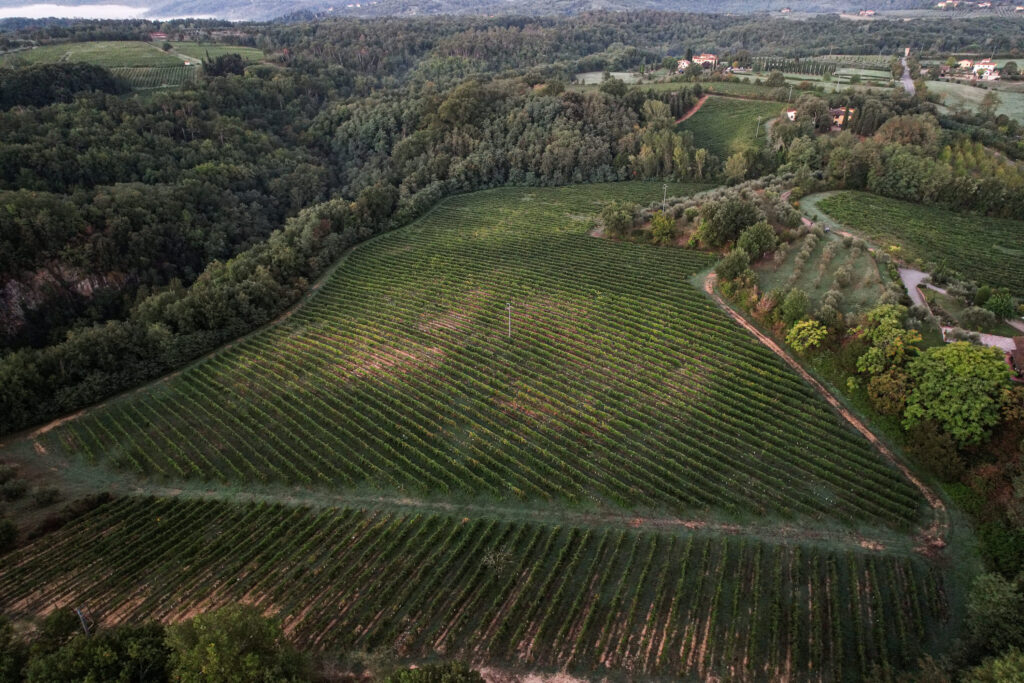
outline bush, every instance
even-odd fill
[[[981,331],[992,328],[997,322],[996,315],[990,310],[976,306],[973,306],[966,309],[961,313],[959,321],[962,327],[972,330]]]
[[[0,466],[0,485],[6,484],[6,483],[14,478],[16,474],[16,469],[12,466],[4,464]]]
[[[737,242],[737,247],[742,249],[753,258],[759,258],[763,255],[774,250],[777,243],[777,237],[773,228],[765,221],[759,221],[742,232]]]
[[[14,548],[16,544],[18,534],[15,525],[9,520],[5,518],[0,518],[0,555]]]
[[[908,431],[907,450],[912,456],[931,471],[943,482],[953,482],[957,480],[964,474],[965,464],[957,449],[955,441],[949,434],[943,431],[939,425],[932,421],[928,421],[917,424]]]
[[[53,505],[61,499],[61,494],[59,490],[55,488],[43,488],[41,489],[36,489],[33,493],[33,499],[36,506],[41,508]]]
[[[786,296],[782,304],[782,315],[784,323],[788,326],[792,326],[800,320],[806,317],[810,304],[809,298],[806,293],[799,289],[792,289]]]
[[[716,274],[722,282],[730,282],[744,275],[749,269],[750,260],[747,252],[740,248],[736,248],[731,251],[716,264],[715,269]]]
[[[478,671],[470,669],[467,665],[460,663],[448,663],[437,665],[427,666],[416,669],[405,670],[391,674],[384,683],[483,683],[484,679]]]
[[[15,501],[24,497],[27,492],[27,486],[24,481],[15,479],[7,482],[0,488],[0,494],[6,501]]]

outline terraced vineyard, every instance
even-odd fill
[[[946,638],[948,614],[944,573],[918,557],[796,545],[772,545],[744,536],[711,537],[700,533],[660,533],[602,526],[565,528],[545,524],[413,514],[135,498],[114,501],[11,556],[0,573],[0,601],[16,614],[44,612],[58,605],[84,606],[112,622],[157,618],[173,620],[228,602],[248,601],[282,617],[288,633],[303,647],[321,650],[391,648],[403,659],[434,654],[586,673],[620,672],[702,680],[724,676],[734,680],[859,680],[888,677]]]
[[[604,241],[587,236],[598,201],[631,189],[615,185],[552,189],[502,189],[451,198],[420,221],[357,249],[313,297],[290,317],[164,381],[89,411],[40,436],[40,449],[166,479],[195,477],[226,482],[274,482],[331,488],[359,488],[481,500],[508,499],[661,510],[680,515],[715,515],[744,520],[767,514],[810,524],[835,523],[908,529],[920,521],[922,496],[837,417],[814,391],[686,280],[711,262],[708,256],[690,251]]]
[[[948,211],[941,208],[911,203],[858,192],[841,192],[821,199],[817,204],[820,209],[857,232],[877,242],[901,246],[906,258],[942,263],[981,283],[1010,288],[1016,296],[1024,295],[1024,269],[1020,266],[1024,251],[1024,221],[992,218]]]

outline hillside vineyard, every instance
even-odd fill
[[[923,499],[789,369],[726,316],[687,279],[710,264],[706,254],[608,242],[587,235],[602,187],[540,190],[504,189],[450,198],[420,221],[357,248],[308,302],[282,321],[162,381],[72,419],[41,438],[49,450],[158,477],[195,477],[226,482],[276,482],[477,498],[603,502],[682,514],[706,511],[739,518],[761,515],[909,528],[918,521]]]

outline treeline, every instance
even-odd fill
[[[0,69],[0,111],[20,106],[40,107],[55,103],[66,103],[72,101],[75,95],[82,92],[98,92],[112,94],[127,92],[127,86],[114,77],[108,70],[98,66],[78,63],[36,65],[23,69]]]
[[[803,96],[797,101],[798,117],[796,122],[780,122],[772,132],[777,144],[786,149],[786,167],[801,174],[803,190],[811,190],[816,184],[831,188],[865,190],[891,198],[938,205],[957,211],[969,211],[1002,218],[1018,218],[1024,214],[1024,170],[1017,164],[1000,159],[957,130],[944,130],[930,113],[915,113],[909,108],[900,117],[876,101],[864,101],[851,119],[850,131],[871,137],[859,139],[850,135],[813,137],[814,122],[828,106],[825,102],[813,96]]]

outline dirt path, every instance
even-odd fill
[[[932,524],[921,532],[920,539],[924,550],[934,550],[946,547],[945,538],[949,525],[948,516],[943,502],[932,490],[915,476],[895,455],[861,420],[856,417],[827,389],[804,369],[796,360],[773,340],[759,330],[731,307],[715,291],[716,276],[711,272],[704,280],[704,289],[714,301],[728,313],[732,318],[790,366],[828,402],[844,419],[867,439],[883,457],[901,472],[906,479],[918,489],[927,501],[932,510]]]
[[[674,123],[679,124],[687,120],[699,111],[710,96],[705,94],[706,95],[701,96],[692,109],[678,119]]]

